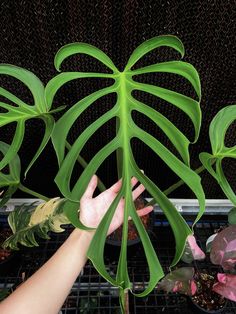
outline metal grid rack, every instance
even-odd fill
[[[118,289],[112,286],[103,279],[92,266],[90,262],[88,262],[74,284],[61,310],[62,314],[92,313],[106,314],[111,313],[113,314],[120,313],[119,304]],[[64,241],[68,236],[72,229],[68,228],[65,233],[57,234],[51,234],[51,240],[41,241],[39,247],[33,248],[23,248],[17,254],[17,263],[4,275],[0,274],[0,288],[10,287],[19,282],[23,272],[27,278],[33,273],[47,260]],[[172,293],[168,295],[154,289],[147,297],[143,298],[134,297],[130,294],[129,298],[130,314],[174,313],[191,314],[187,297]],[[154,246],[165,272],[168,272],[168,268],[171,263],[174,252],[174,239],[169,227],[168,222],[164,220],[164,217],[158,215],[155,220],[154,226],[150,235]],[[136,244],[128,248],[128,265],[130,277],[133,283],[133,290],[136,292],[143,290],[147,283],[149,275],[142,246],[141,244]],[[215,230],[227,223],[226,216],[221,216],[215,217],[211,216],[205,216],[203,220],[196,225],[195,230],[195,234],[200,245],[204,248],[204,244],[206,240]],[[117,265],[117,260],[119,253],[119,248],[106,245],[105,250],[105,261],[110,273],[115,273]],[[220,268],[211,264],[207,260],[198,263],[197,267],[204,269],[216,271]],[[236,303],[229,301],[227,308],[223,313],[228,314],[236,313]],[[189,224],[191,225],[192,218],[189,215]]]

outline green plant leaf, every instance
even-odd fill
[[[49,239],[48,232],[51,231],[59,233],[65,230],[60,226],[63,224],[67,224],[70,222],[63,213],[61,209],[61,205],[63,200],[59,198],[55,198],[43,203],[42,203],[35,207],[34,204],[28,205],[23,205],[17,208],[9,214],[8,218],[8,222],[12,230],[13,234],[9,238],[4,241],[3,247],[6,248],[8,247],[14,250],[18,250],[18,244],[24,245],[30,247],[34,246],[38,246],[37,238],[36,240],[35,235],[45,239]]]
[[[236,207],[232,207],[234,208],[231,208],[228,214],[228,223],[232,225],[235,225],[236,223]]]
[[[81,79],[85,77],[112,78],[114,82],[109,86],[94,92],[74,104],[56,124],[52,136],[53,143],[60,166],[55,181],[63,195],[68,199],[68,204],[63,210],[74,226],[85,229],[78,217],[78,204],[92,176],[100,166],[113,152],[117,152],[117,158],[119,177],[122,176],[122,188],[98,227],[88,252],[88,256],[92,261],[95,267],[104,278],[124,291],[131,288],[127,266],[127,255],[128,217],[132,218],[142,241],[150,272],[149,284],[139,296],[143,296],[150,292],[164,275],[161,265],[141,221],[137,215],[131,196],[132,190],[130,181],[133,176],[138,178],[162,209],[170,223],[176,242],[176,251],[172,266],[178,262],[183,252],[187,236],[193,233],[181,215],[160,189],[146,176],[141,172],[133,156],[131,140],[136,137],[149,147],[187,184],[197,197],[200,205],[200,210],[195,222],[200,218],[204,211],[205,199],[199,176],[189,168],[189,155],[188,148],[191,141],[171,122],[156,110],[149,107],[133,97],[133,91],[140,90],[153,95],[166,101],[168,106],[175,106],[189,117],[193,124],[195,131],[194,142],[198,139],[201,123],[201,112],[199,104],[201,94],[199,76],[193,66],[181,61],[174,61],[151,65],[142,69],[132,70],[132,66],[147,53],[161,46],[171,47],[184,56],[184,48],[182,43],[176,36],[159,36],[142,43],[132,54],[124,70],[120,73],[110,59],[101,51],[90,45],[79,43],[67,45],[61,48],[55,58],[55,65],[58,70],[64,60],[75,53],[85,53],[94,57],[112,70],[113,74],[99,73],[70,72],[60,73],[46,85],[46,101],[51,104],[58,90],[64,84],[77,78]],[[117,205],[122,196],[125,200],[124,218],[121,250],[116,277],[112,278],[106,269],[103,256],[106,235]],[[116,134],[113,139],[96,153],[89,162],[79,178],[72,186],[71,179],[76,160],[87,142],[96,131],[113,118],[116,120],[115,127]],[[113,107],[85,129],[74,142],[66,155],[65,151],[67,138],[70,130],[75,122],[85,110],[97,100],[111,93],[116,93],[117,101]],[[179,75],[188,80],[196,92],[197,100],[167,89],[152,85],[139,83],[135,80],[135,76],[149,72],[167,72]],[[155,138],[137,126],[132,117],[133,111],[138,111],[153,121],[167,136],[180,155],[177,157]]]
[[[50,109],[46,103],[44,87],[41,81],[31,72],[16,66],[8,64],[0,64],[0,75],[7,75],[13,77],[23,83],[29,90],[33,96],[34,104],[29,105],[4,88],[0,88],[0,95],[14,103],[14,105],[3,102],[0,102],[0,107],[8,111],[3,113],[0,115],[0,127],[16,122],[16,128],[14,137],[10,146],[4,157],[0,162],[0,170],[4,168],[18,152],[24,139],[25,128],[25,124],[28,119],[39,118],[43,120],[45,124],[45,133],[40,146],[37,151],[26,171],[26,174],[46,145],[50,138],[54,124],[54,120],[49,112]]]
[[[76,42],[78,43],[71,43],[62,47],[57,53],[55,57],[54,62],[55,68],[59,71],[60,71],[60,67],[63,61],[67,58],[75,54],[86,54],[96,59],[101,62],[109,68],[114,72],[118,71],[111,59],[102,51],[94,46],[91,45],[86,43],[80,42]]]
[[[3,207],[12,196],[17,189],[18,189],[20,182],[21,163],[18,155],[14,155],[16,156],[9,162],[8,169],[8,173],[0,171],[0,187],[7,187],[7,189],[4,193],[1,201],[0,202],[0,207]],[[9,145],[1,141],[0,142],[0,152],[4,155],[6,154],[9,149]]]
[[[227,147],[225,144],[225,135],[229,127],[236,119],[236,105],[231,105],[225,107],[218,112],[212,121],[210,125],[209,131],[209,135],[211,144],[212,152],[211,154],[206,152],[200,153],[199,157],[201,161],[204,166],[208,171],[217,181],[223,191],[228,198],[236,206],[236,194],[232,189],[224,174],[222,166],[222,160],[227,157],[230,158],[236,158],[236,145],[232,147]],[[215,164],[215,170],[214,167],[214,162]]]
[[[134,64],[146,54],[157,48],[165,46],[172,48],[181,54],[181,57],[185,56],[184,55],[184,48],[183,44],[179,39],[178,37],[170,35],[165,35],[167,36],[160,36],[154,37],[144,42],[136,48],[130,57],[125,68],[125,71],[131,69]]]

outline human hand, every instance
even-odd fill
[[[93,199],[93,194],[97,186],[97,177],[95,174],[91,179],[84,194],[83,195],[80,201],[80,220],[85,226],[93,228],[97,228],[100,222],[112,203],[120,189],[122,185],[122,180],[120,180],[113,185],[108,189],[101,193]],[[108,235],[114,231],[123,223],[124,213],[124,208],[125,200],[121,199],[117,207],[109,228],[108,231]],[[133,190],[132,195],[134,200],[146,189],[141,183]],[[137,211],[137,214],[140,216],[146,215],[153,210],[153,206],[148,206]],[[134,176],[131,180],[132,187],[133,187],[139,182]]]

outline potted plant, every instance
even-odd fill
[[[210,262],[215,265],[219,265],[223,269],[224,273],[215,271],[214,273],[209,273],[209,269],[202,270],[199,264],[195,263],[194,267],[179,267],[165,276],[158,285],[158,288],[167,292],[178,292],[190,296],[191,304],[194,305],[195,312],[214,313],[219,313],[224,309],[227,303],[226,299],[236,302],[236,224],[232,224],[210,237],[206,244],[208,253],[209,253]],[[194,240],[191,240],[191,250],[189,250],[189,245],[185,251],[187,251],[187,262],[190,262],[194,260],[203,260],[205,256],[204,252],[200,249]],[[183,255],[183,260],[186,261],[185,255]],[[196,251],[198,252],[196,256]]]
[[[58,161],[58,171],[55,181],[63,197],[63,200],[52,200],[43,205],[41,209],[45,214],[40,219],[37,213],[39,208],[21,208],[11,214],[8,220],[15,234],[4,244],[16,248],[18,243],[31,246],[37,244],[35,234],[46,238],[48,230],[62,231],[61,225],[65,223],[72,223],[76,228],[87,229],[79,220],[78,216],[79,202],[91,177],[110,154],[116,152],[118,178],[122,178],[122,188],[108,210],[98,228],[88,251],[88,257],[102,276],[111,283],[119,288],[122,312],[129,310],[125,306],[125,299],[129,290],[133,292],[127,268],[127,254],[128,222],[130,216],[135,225],[144,248],[150,273],[150,279],[147,287],[137,296],[141,297],[147,295],[164,275],[162,267],[143,224],[137,214],[132,198],[132,188],[130,184],[130,179],[133,175],[142,183],[153,198],[152,203],[158,203],[168,220],[175,236],[176,250],[171,266],[176,265],[182,256],[187,238],[193,231],[167,197],[150,178],[140,170],[132,151],[131,140],[136,137],[150,147],[154,154],[158,155],[194,193],[199,202],[199,212],[195,220],[195,224],[204,212],[205,199],[199,175],[190,168],[189,145],[196,142],[200,133],[201,119],[200,101],[201,95],[200,81],[196,69],[190,64],[181,60],[158,63],[133,70],[134,65],[146,54],[162,46],[166,46],[184,56],[184,47],[182,43],[177,37],[168,35],[155,37],[146,41],[136,48],[130,57],[124,69],[120,71],[106,54],[99,49],[91,45],[83,43],[75,43],[66,45],[59,50],[55,58],[55,67],[59,71],[64,60],[75,54],[86,54],[96,59],[108,68],[109,73],[77,72],[61,72],[49,81],[45,87],[37,77],[29,71],[12,65],[4,64],[0,65],[0,74],[11,76],[22,82],[30,90],[34,101],[33,105],[27,104],[15,95],[4,88],[0,88],[0,95],[11,102],[1,102],[0,106],[4,111],[0,118],[0,127],[15,122],[17,127],[11,145],[1,142],[0,147],[3,157],[0,163],[1,176],[0,181],[0,187],[8,187],[5,196],[5,201],[10,198],[14,191],[19,188],[35,196],[48,201],[46,197],[42,196],[26,187],[21,183],[18,154],[26,130],[26,120],[37,118],[42,119],[45,125],[45,133],[41,143],[35,155],[25,171],[26,176],[48,142],[52,141]],[[69,81],[84,78],[108,78],[112,80],[112,84],[91,94],[80,100],[66,111],[64,106],[51,110],[56,92]],[[123,196],[125,200],[125,207],[121,249],[116,277],[112,277],[107,271],[104,262],[103,254],[107,231],[118,202]],[[157,110],[150,107],[135,98],[133,94],[136,90],[148,93],[162,99],[183,111],[193,123],[195,135],[192,142],[170,121]],[[92,105],[97,100],[111,93],[115,93],[117,97],[116,104],[109,110],[88,126],[73,143],[68,143],[68,134],[74,123],[88,107]],[[165,88],[149,84],[140,83],[136,80],[137,76],[153,72],[163,72],[175,74],[183,77],[189,82],[196,94],[197,100]],[[96,131],[111,119],[115,120],[115,137],[107,144],[87,163],[81,156],[81,151],[85,144]],[[134,122],[131,114],[136,111],[147,117],[166,134],[178,153],[178,158],[153,136],[142,129]],[[77,161],[85,168],[78,179],[71,188],[71,179],[74,167]],[[55,122],[54,113],[65,110],[60,119]],[[105,188],[100,180],[99,189]]]

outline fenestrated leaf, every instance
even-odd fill
[[[70,223],[69,221],[63,213],[61,209],[61,204],[63,200],[59,198],[54,198],[47,202],[34,206],[34,204],[28,205],[23,205],[11,212],[8,217],[8,222],[12,230],[13,234],[4,242],[3,247],[9,247],[12,249],[17,250],[19,244],[24,245],[29,247],[34,246],[38,246],[38,243],[35,237],[36,235],[40,237],[45,239],[49,239],[48,232],[53,231],[58,233],[64,231],[61,225]]]
[[[185,50],[182,43],[176,36],[158,36],[147,41],[139,46],[132,54],[123,72],[119,72],[110,59],[94,46],[78,43],[62,47],[56,56],[55,63],[58,70],[65,58],[76,53],[85,53],[96,58],[111,69],[113,74],[98,73],[68,72],[60,74],[47,84],[46,91],[47,102],[51,103],[59,88],[65,83],[82,77],[112,78],[115,82],[107,87],[96,91],[77,102],[56,124],[53,133],[53,142],[60,165],[60,169],[55,180],[62,194],[70,201],[70,205],[65,207],[65,212],[67,216],[76,227],[84,228],[78,218],[77,207],[72,204],[78,204],[92,176],[106,159],[114,152],[118,152],[117,157],[119,174],[122,174],[122,189],[104,217],[97,230],[88,252],[88,256],[92,261],[95,267],[108,281],[124,290],[131,288],[126,259],[127,251],[127,227],[128,217],[132,218],[137,229],[144,248],[150,272],[149,284],[139,296],[143,296],[150,292],[164,274],[156,254],[141,221],[138,217],[130,197],[132,190],[130,183],[131,176],[137,177],[160,206],[169,221],[176,240],[176,251],[172,266],[178,262],[183,252],[187,236],[193,233],[181,215],[160,189],[146,176],[142,174],[133,156],[131,142],[132,138],[138,138],[153,150],[190,188],[199,200],[200,210],[195,222],[200,218],[204,210],[204,193],[202,189],[199,176],[189,168],[189,155],[188,148],[191,141],[171,122],[157,111],[138,101],[132,95],[133,91],[142,90],[166,101],[168,106],[175,106],[184,112],[192,121],[195,131],[194,142],[198,138],[201,122],[201,114],[199,101],[176,92],[153,85],[137,83],[134,76],[152,71],[174,73],[187,79],[193,87],[198,97],[201,97],[199,77],[196,70],[191,65],[178,61],[173,61],[136,70],[131,69],[134,64],[147,53],[161,46],[166,46],[174,49],[183,56]],[[121,252],[118,267],[116,278],[111,277],[106,270],[103,258],[104,245],[107,232],[120,197],[125,199],[125,205]],[[87,142],[94,133],[107,122],[114,118],[116,119],[115,137],[95,154],[86,167],[77,181],[72,186],[71,179],[76,159]],[[66,140],[70,130],[75,122],[85,110],[97,100],[111,93],[117,93],[117,99],[116,104],[83,131],[71,146],[70,151],[65,155]],[[132,111],[138,111],[153,121],[167,136],[180,155],[179,159],[162,144],[150,134],[138,127],[133,120]]]
[[[19,150],[23,141],[25,132],[25,124],[28,119],[37,118],[43,119],[45,123],[45,133],[40,146],[27,169],[26,173],[43,150],[50,138],[54,124],[54,120],[49,113],[50,108],[47,104],[45,98],[44,86],[37,76],[25,69],[9,64],[0,64],[0,74],[11,76],[22,82],[30,91],[33,97],[34,103],[32,104],[27,104],[9,91],[4,88],[0,88],[0,95],[15,105],[2,102],[0,102],[0,108],[3,108],[8,111],[0,114],[0,127],[16,122],[16,127],[14,136],[12,142],[0,163],[0,170],[2,169],[12,160]]]
[[[236,158],[236,145],[232,147],[225,146],[225,135],[229,127],[236,119],[236,105],[231,105],[225,107],[218,112],[212,121],[210,125],[209,134],[212,150],[212,154],[206,152],[200,153],[199,157],[202,163],[211,175],[215,178],[225,194],[234,205],[236,205],[236,194],[232,189],[224,174],[222,166],[222,160],[225,158]],[[214,163],[216,163],[216,169],[213,168]]]
[[[20,160],[18,155],[14,155],[16,156],[9,162],[8,169],[8,173],[0,171],[0,187],[6,187],[7,189],[4,193],[0,202],[0,207],[3,207],[12,196],[16,190],[17,190],[20,183],[20,179],[21,165]],[[0,142],[0,152],[4,155],[6,154],[9,149],[9,145],[1,141]]]

